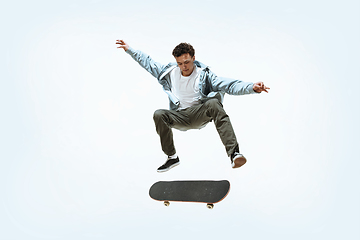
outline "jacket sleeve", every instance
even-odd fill
[[[154,61],[150,56],[138,50],[134,50],[133,48],[129,47],[129,48],[126,52],[146,70],[156,78],[158,78],[162,70],[165,66],[159,63]]]
[[[253,83],[251,82],[246,82],[239,80],[229,78],[219,77],[210,71],[209,72],[209,77],[212,87],[213,91],[218,92],[224,92],[231,95],[241,95],[257,93],[253,90]]]

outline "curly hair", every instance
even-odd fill
[[[176,57],[180,57],[181,55],[189,53],[189,54],[192,58],[195,54],[195,51],[193,47],[188,43],[181,43],[175,47],[172,53],[173,56]]]

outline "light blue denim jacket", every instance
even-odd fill
[[[221,102],[223,102],[224,94],[237,95],[251,94],[256,93],[253,89],[253,83],[249,82],[245,82],[238,80],[227,78],[219,77],[210,71],[209,67],[197,61],[194,61],[194,64],[198,67],[203,69],[200,74],[199,89],[201,96],[201,101],[204,102],[211,98],[217,98]],[[170,73],[176,66],[177,68],[177,63],[171,63],[164,65],[154,61],[150,56],[138,50],[134,50],[134,49],[130,47],[126,52],[145,69],[154,76],[163,87],[163,89],[169,98],[169,107],[172,111],[178,109],[180,103],[179,100],[171,91],[172,85],[171,87]]]

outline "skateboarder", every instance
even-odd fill
[[[164,172],[180,164],[174,145],[172,128],[184,131],[191,129],[199,129],[205,127],[206,124],[213,121],[231,162],[232,168],[237,168],[246,163],[246,158],[240,153],[238,143],[231,123],[229,117],[224,110],[222,105],[224,94],[239,95],[267,92],[269,88],[265,86],[263,82],[252,83],[228,78],[219,77],[210,71],[209,67],[195,60],[195,50],[189,43],[181,43],[175,47],[172,53],[177,63],[170,63],[166,65],[156,62],[148,55],[138,50],[135,50],[122,40],[116,40],[117,47],[123,49],[136,61],[145,69],[155,77],[162,86],[169,99],[169,110],[162,109],[156,110],[153,116],[157,132],[159,136],[163,152],[168,156],[166,162],[156,170],[159,172]]]

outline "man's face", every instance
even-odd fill
[[[187,53],[175,58],[178,65],[181,70],[182,75],[185,76],[190,76],[194,69],[194,64],[195,56],[191,57],[189,53]]]

